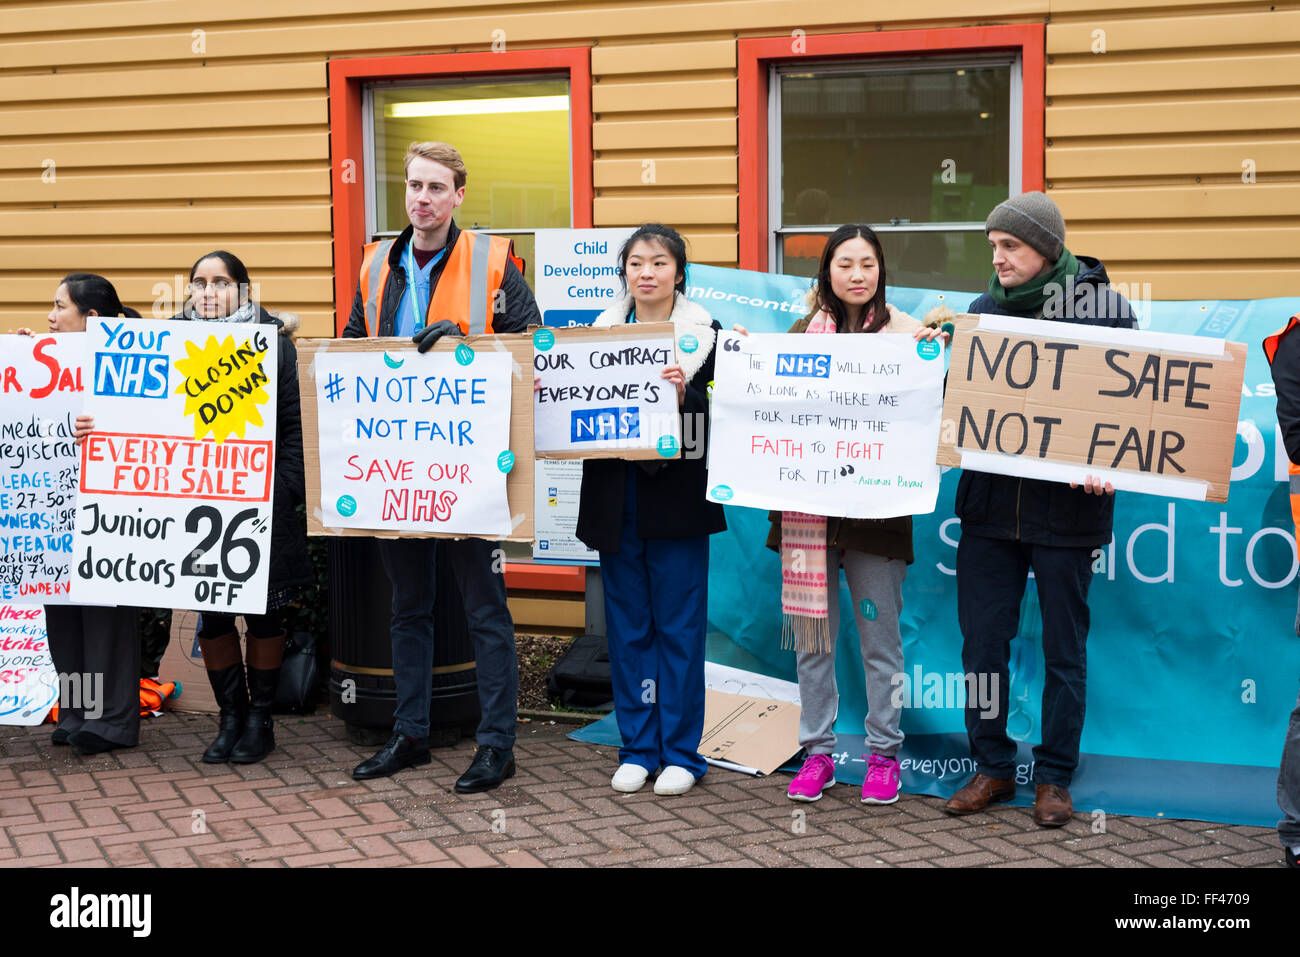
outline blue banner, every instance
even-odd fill
[[[1235,301],[1150,302],[1131,295],[1142,328],[1229,338],[1249,346],[1229,501],[1218,505],[1122,493],[1117,496],[1113,542],[1096,554],[1090,604],[1087,704],[1081,763],[1071,789],[1077,811],[1174,816],[1256,825],[1276,825],[1275,781],[1286,725],[1300,682],[1300,641],[1294,633],[1298,567],[1288,499],[1286,456],[1277,427],[1272,380],[1259,342],[1300,310],[1300,298]],[[902,626],[905,666],[902,777],[904,791],[949,797],[972,772],[964,728],[960,629],[957,624],[954,567],[960,526],[952,511],[958,470],[946,470],[935,514],[915,517],[915,560],[905,581]],[[780,650],[780,562],[764,545],[769,525],[763,511],[727,506],[728,531],[712,537],[709,591],[710,660],[795,681],[794,653]],[[727,329],[738,322],[754,332],[783,332],[805,313],[805,279],[696,265],[689,269],[687,293]],[[1040,706],[1044,674],[1037,597],[1031,580],[1012,647],[1009,734],[1021,744],[1020,780],[1032,780],[1030,748],[1040,740]],[[839,780],[861,782],[864,769],[863,721],[868,705],[847,587],[842,586],[837,671],[841,707],[837,721]],[[964,313],[974,294],[893,288],[888,302],[919,319],[937,304]],[[1024,787],[1019,804],[1032,803],[1032,788]]]

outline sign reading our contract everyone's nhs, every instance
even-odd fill
[[[623,244],[634,230],[630,227],[609,229],[545,229],[536,231],[535,297],[545,325],[555,327],[590,325],[601,312],[622,300],[626,293],[618,273],[618,254]]]
[[[934,458],[938,437],[943,375],[942,347],[936,342],[918,342],[903,334],[844,335],[742,335],[724,332],[719,338],[712,403],[708,490],[710,500],[736,505],[856,518],[881,518],[933,512],[940,478]]]

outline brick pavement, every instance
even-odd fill
[[[520,771],[505,787],[484,795],[458,796],[449,789],[472,757],[472,742],[434,752],[433,764],[378,781],[355,782],[349,770],[373,751],[350,744],[340,721],[327,716],[277,718],[277,751],[262,764],[204,766],[198,756],[215,733],[215,716],[172,713],[143,725],[141,747],[88,758],[49,744],[50,728],[0,728],[0,866],[430,867],[756,866],[966,867],[970,866],[1185,867],[1278,866],[1282,861],[1275,830],[1267,828],[1110,816],[1104,833],[1093,833],[1091,816],[1081,814],[1063,830],[1036,828],[1027,809],[1006,807],[960,820],[941,813],[939,799],[906,795],[894,806],[868,809],[859,804],[855,787],[839,785],[814,805],[794,805],[783,796],[788,775],[759,780],[715,769],[687,796],[659,799],[648,787],[636,795],[617,795],[607,784],[617,762],[614,750],[568,741],[564,724],[522,723],[516,752]]]

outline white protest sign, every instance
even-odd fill
[[[507,498],[507,474],[514,468],[515,454],[509,450],[513,357],[507,352],[472,348],[461,342],[454,351],[412,353],[317,351],[314,361],[320,466],[320,520],[325,528],[408,530],[490,538],[504,538],[513,530]]]
[[[21,605],[0,603],[0,725],[32,726],[41,724],[59,696],[59,682],[49,650],[43,606],[37,605]]]
[[[72,600],[79,603],[132,605],[261,614],[265,611],[270,553],[278,368],[278,330],[272,325],[92,318],[87,326],[86,411],[94,417],[95,431],[83,442],[76,536],[74,542]]]
[[[534,449],[539,458],[673,458],[679,453],[681,428],[675,388],[661,376],[664,368],[675,361],[674,328],[670,322],[559,330],[539,329],[534,332],[534,371],[541,378],[534,396]]]
[[[0,601],[26,600],[59,605],[68,602],[79,454],[73,439],[74,420],[83,407],[83,367],[86,337],[78,332],[30,337],[13,335],[4,338],[3,376],[0,391]]]
[[[939,342],[919,342],[903,334],[815,335],[742,335],[725,332],[718,337],[710,436],[708,498],[730,504],[852,518],[882,518],[933,512],[941,474],[935,462],[942,398],[943,364]]]
[[[617,272],[617,255],[623,244],[634,231],[631,227],[594,229],[544,229],[535,231],[535,298],[545,326],[562,327],[589,325],[604,309],[621,301],[626,294]]]

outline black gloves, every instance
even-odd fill
[[[441,320],[417,332],[413,337],[413,341],[418,347],[418,353],[425,353],[435,345],[443,335],[449,335],[461,336],[462,332],[457,324],[449,320]]]

